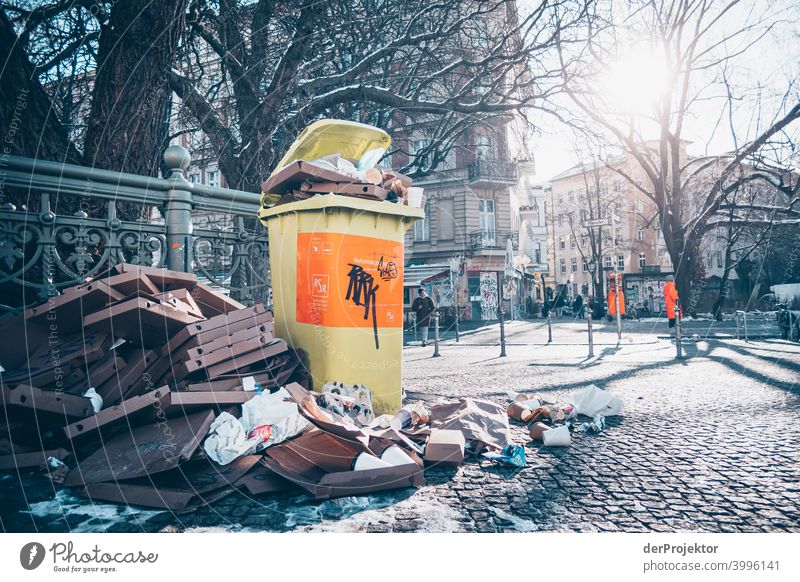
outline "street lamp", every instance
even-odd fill
[[[588,309],[591,313],[595,308],[595,303],[597,300],[596,294],[597,286],[597,268],[598,264],[592,257],[587,263],[587,267],[591,275],[592,280],[591,293],[591,299],[587,301],[588,305]]]

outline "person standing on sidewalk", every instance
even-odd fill
[[[427,342],[431,315],[435,309],[433,301],[426,293],[423,287],[419,287],[418,296],[413,302],[411,308],[416,316],[416,323],[418,331],[420,331],[422,339],[422,347],[427,346]]]
[[[575,319],[582,319],[584,316],[584,304],[582,295],[578,294],[575,298],[573,302],[572,308]]]
[[[675,328],[675,305],[679,298],[673,275],[668,275],[663,291],[667,317],[669,322],[669,328]],[[683,317],[683,311],[681,305],[680,312],[681,317]]]

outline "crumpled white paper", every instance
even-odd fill
[[[574,396],[574,403],[578,414],[594,417],[598,414],[604,416],[613,416],[621,414],[624,404],[621,398],[604,390],[599,389],[596,385],[592,384]]]
[[[280,443],[299,434],[308,428],[311,424],[300,413],[297,405],[290,395],[283,387],[274,393],[260,393],[242,405],[242,414],[241,421],[246,435],[257,428],[269,426],[269,437],[258,446],[258,450]]]
[[[241,456],[255,452],[257,445],[261,442],[259,438],[247,439],[245,429],[240,420],[226,412],[222,412],[214,421],[210,427],[208,435],[203,446],[205,453],[214,461],[221,465],[225,465],[230,463]]]

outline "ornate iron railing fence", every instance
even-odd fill
[[[180,146],[171,146],[163,156],[170,173],[169,178],[161,179],[5,155],[0,162],[0,195],[16,191],[18,198],[38,201],[38,209],[34,211],[7,202],[0,204],[0,300],[1,312],[37,303],[86,278],[103,272],[114,264],[127,262],[194,273],[245,303],[270,302],[269,249],[266,232],[255,219],[259,204],[259,194],[190,183],[184,174],[190,162],[189,152]],[[119,202],[143,205],[148,220],[120,220],[116,209]],[[56,212],[54,202],[62,195],[81,196],[80,210],[70,214]],[[196,228],[192,218],[201,212],[209,224]],[[84,209],[92,209],[90,217]]]

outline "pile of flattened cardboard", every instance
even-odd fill
[[[192,274],[121,264],[102,276],[65,290],[42,305],[0,320],[0,332],[6,340],[0,351],[0,470],[41,470],[55,482],[93,499],[186,512],[238,491],[254,495],[300,487],[319,500],[424,484],[424,464],[460,465],[467,450],[501,449],[509,443],[508,422],[504,408],[490,402],[470,399],[436,405],[428,411],[421,403],[406,406],[394,416],[355,420],[331,407],[326,395],[309,392],[300,354],[274,335],[272,314],[261,305],[246,307],[197,281]]]
[[[0,334],[5,339],[0,350],[0,470],[40,467],[47,470],[54,480],[80,489],[90,497],[181,510],[191,509],[194,503],[215,499],[245,475],[250,480],[267,471],[255,467],[261,456],[245,457],[221,469],[205,458],[199,446],[218,412],[236,413],[241,405],[260,392],[273,390],[292,380],[306,383],[300,362],[302,356],[274,337],[272,315],[263,305],[247,307],[200,282],[191,274],[120,263],[103,275],[67,289],[38,306],[0,320]]]

